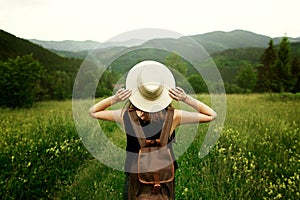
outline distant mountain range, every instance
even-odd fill
[[[162,38],[149,40],[147,41],[139,39],[132,39],[127,41],[117,42],[119,41],[102,43],[95,41],[88,40],[86,41],[75,41],[71,40],[59,41],[45,41],[33,39],[28,40],[20,38],[18,38],[10,33],[0,30],[2,36],[0,39],[0,45],[2,53],[0,57],[8,57],[4,55],[22,54],[30,49],[37,55],[42,54],[42,49],[38,50],[39,47],[49,50],[63,57],[71,57],[84,59],[91,50],[96,50],[102,55],[110,55],[114,52],[119,52],[131,47],[155,46],[155,44],[170,46],[177,46],[184,43],[182,42],[188,37],[198,42],[210,55],[230,49],[249,48],[247,47],[257,48],[261,48],[263,49],[267,47],[270,40],[273,39],[275,45],[281,41],[281,37],[275,38],[271,38],[271,37],[243,30],[236,30],[228,32],[218,31],[208,33],[182,37],[177,39],[171,38]],[[300,43],[300,37],[296,38],[289,38],[290,43]],[[37,43],[37,46],[32,46]]]
[[[75,52],[91,50],[93,49],[101,43],[98,42],[89,40],[83,41],[63,40],[65,41],[45,41],[34,39],[30,39],[28,40],[43,47],[47,49],[62,51],[70,51]]]
[[[145,40],[137,39],[132,39],[127,41],[119,42],[108,42],[102,43],[95,41],[90,40],[82,41],[65,40],[63,41],[46,41],[34,39],[30,39],[28,40],[36,44],[40,45],[45,48],[57,51],[68,51],[73,52],[88,51],[92,50],[96,48],[108,48],[120,46],[129,47],[133,46],[140,45],[145,42]]]
[[[273,38],[247,31],[242,30],[238,30],[227,32],[218,31],[202,34],[182,37],[177,39],[171,38],[164,38],[154,39],[146,41],[133,39],[128,41],[120,42],[116,42],[102,43],[94,41],[51,41],[27,40],[16,36],[10,33],[0,30],[0,61],[5,61],[9,58],[30,54],[44,66],[46,67],[48,73],[52,74],[63,71],[75,75],[81,64],[92,49],[93,55],[100,59],[104,63],[114,57],[114,56],[126,51],[130,52],[129,56],[122,56],[112,63],[110,67],[118,73],[124,73],[138,61],[145,59],[152,59],[163,62],[168,53],[160,51],[158,54],[156,49],[150,47],[165,46],[175,50],[179,48],[185,52],[191,51],[188,45],[183,45],[185,40],[191,38],[199,43],[211,56],[218,67],[225,82],[232,82],[238,71],[242,67],[246,65],[258,66],[261,55],[271,39],[273,39],[275,45],[281,41],[281,38]],[[289,38],[291,49],[291,55],[300,59],[300,37],[297,38]],[[141,49],[138,51],[133,51],[136,49]],[[198,52],[189,52],[193,54]]]
[[[154,39],[147,41],[139,39],[132,39],[127,41],[117,42],[119,41],[102,43],[95,41],[88,40],[86,41],[74,41],[70,40],[60,41],[45,41],[33,39],[30,39],[30,41],[63,56],[70,57],[84,58],[88,53],[90,51],[94,49],[105,49],[109,51],[112,48],[123,47],[121,48],[127,47],[149,45],[154,44],[159,42],[161,44],[165,43],[169,45],[175,45],[181,42],[187,37],[189,37],[196,41],[210,54],[223,51],[229,49],[243,48],[252,47],[263,48],[267,47],[268,43],[272,38],[275,45],[279,43],[282,37],[271,38],[271,37],[243,30],[235,30],[229,32],[217,31],[201,34],[189,36],[185,36],[177,39],[167,38]],[[289,38],[290,43],[296,42],[300,42],[300,37],[296,38]]]

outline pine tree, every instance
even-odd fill
[[[292,91],[294,93],[300,92],[300,62],[299,58],[295,57],[294,58],[291,65],[291,72],[293,76],[294,82],[295,83],[293,88]]]
[[[269,41],[269,45],[267,49],[266,48],[260,59],[260,63],[263,64],[257,68],[257,90],[262,92],[265,91],[270,91],[271,89],[271,80],[274,76],[272,73],[272,66],[274,65],[277,58],[277,53],[275,49],[273,44],[273,40],[272,39]]]
[[[291,71],[290,54],[290,44],[287,37],[283,37],[279,45],[279,51],[278,49],[277,59],[273,67],[271,68],[273,72],[272,73],[274,76],[271,81],[272,81],[272,88],[274,92],[287,92],[292,90],[294,83],[293,84],[293,79]]]

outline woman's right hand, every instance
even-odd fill
[[[117,102],[123,101],[127,100],[131,95],[132,93],[133,92],[129,89],[120,88],[113,97],[113,99]]]
[[[184,101],[187,97],[187,95],[183,89],[179,87],[175,87],[177,88],[170,88],[169,90],[169,94],[171,97],[172,98],[177,101]]]

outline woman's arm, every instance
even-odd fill
[[[117,103],[125,100],[129,98],[131,94],[131,90],[130,90],[122,88],[118,90],[115,95],[109,97],[104,99],[97,103],[89,109],[89,113],[91,117],[98,119],[110,121],[114,121],[119,123],[122,124],[122,117],[121,115],[122,111],[121,109],[115,110],[105,110],[109,107]]]
[[[181,101],[185,103],[195,109],[198,112],[193,112],[181,110],[175,110],[174,117],[174,121],[176,125],[183,124],[194,123],[198,123],[209,122],[215,119],[217,116],[216,112],[211,108],[202,102],[186,94],[184,90],[179,87],[169,89],[169,93],[172,98],[178,101]]]

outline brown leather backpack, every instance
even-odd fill
[[[160,134],[160,138],[155,140],[147,140],[139,123],[138,118],[135,111],[129,112],[132,126],[137,137],[141,148],[139,152],[137,161],[133,163],[132,170],[138,173],[131,173],[129,179],[128,198],[131,200],[175,200],[174,173],[174,165],[172,156],[170,150],[167,146],[171,127],[173,119],[174,110],[169,108],[166,114],[166,119],[164,123]]]

